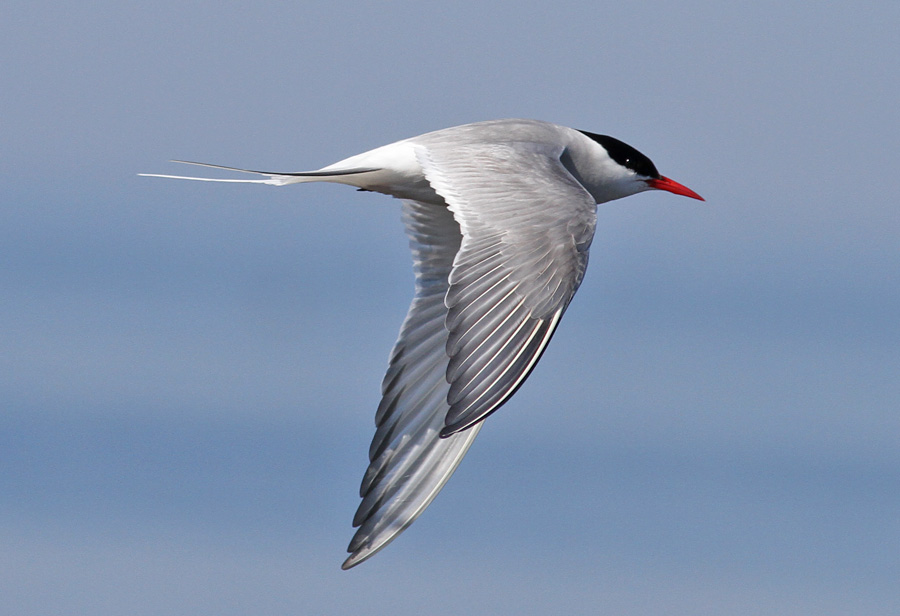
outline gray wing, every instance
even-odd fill
[[[359,527],[348,548],[351,555],[342,566],[347,569],[365,560],[384,547],[420,515],[448,480],[478,433],[479,426],[447,438],[440,437],[449,408],[447,398],[450,386],[445,377],[448,368],[445,296],[449,287],[448,278],[462,238],[459,227],[450,211],[445,207],[404,200],[403,215],[413,255],[416,284],[415,295],[391,355],[390,364],[382,386],[383,396],[376,415],[376,432],[369,451],[370,464],[362,481],[360,495],[363,499],[354,519],[354,525]]]
[[[417,146],[417,156],[432,187],[444,198],[459,224],[463,239],[451,272],[446,298],[447,355],[448,411],[441,434],[448,437],[474,425],[503,404],[524,381],[537,362],[584,275],[596,220],[596,203],[589,193],[567,170],[560,159],[565,149],[561,146],[524,142],[464,145],[436,142]]]

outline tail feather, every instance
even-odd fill
[[[377,171],[377,168],[362,168],[342,169],[330,171],[316,171],[284,173],[252,170],[199,162],[179,160],[172,160],[172,162],[258,175],[267,176],[267,179],[228,179],[158,174],[152,174],[140,173],[139,176],[200,181],[238,183],[254,183],[274,185],[278,186],[306,181],[325,180],[330,177],[352,175]]]

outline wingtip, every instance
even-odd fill
[[[464,429],[464,426],[456,424],[451,424],[453,425],[448,425],[442,428],[439,433],[439,437],[443,439],[449,438],[458,432]]]
[[[466,420],[446,425],[440,430],[439,435],[440,439],[446,439],[459,433],[463,432],[472,428],[476,425],[480,423],[485,419],[486,415],[473,420],[469,418]]]
[[[487,413],[474,417],[467,417],[462,420],[446,425],[440,430],[439,435],[440,438],[445,439],[459,433],[470,429],[484,421],[485,418],[502,405],[497,405]]]
[[[363,549],[350,554],[341,565],[341,570],[348,570],[360,564],[375,554],[378,550]]]

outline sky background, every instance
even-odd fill
[[[896,177],[900,163],[900,4],[768,2],[254,2],[8,2],[0,11],[0,592],[8,614],[177,615],[398,614],[900,614],[900,221]],[[334,185],[267,186],[190,183],[138,177],[137,172],[182,173],[171,157],[288,172],[311,169],[392,141],[452,125],[501,117],[537,118],[618,137],[650,156],[661,172],[701,193],[706,203],[649,192],[601,206],[588,276],[541,363],[513,400],[491,418],[457,473],[426,513],[383,553],[349,572],[340,572],[387,358],[413,292],[410,260],[396,201]]]

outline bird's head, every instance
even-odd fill
[[[609,136],[596,134],[585,131],[579,131],[600,145],[607,155],[602,171],[608,194],[607,200],[619,198],[649,190],[662,190],[704,201],[700,195],[683,185],[660,174],[652,161],[645,155],[626,143]]]

